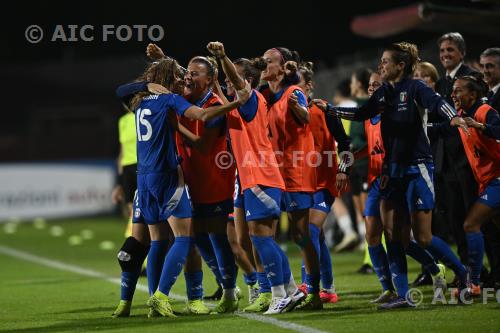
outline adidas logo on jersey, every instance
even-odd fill
[[[487,194],[483,194],[485,195],[481,196],[481,199],[486,200],[488,200],[488,195]]]
[[[327,208],[326,203],[325,202],[321,202],[318,206],[322,207]]]
[[[290,207],[296,207],[299,205],[294,201],[293,200],[290,204]]]
[[[417,202],[415,203],[418,205],[422,205],[423,204],[423,200],[422,202],[421,198],[418,198]]]
[[[222,210],[223,209],[219,206],[218,206],[214,209],[214,212],[218,213],[216,212],[221,212]]]
[[[247,217],[251,215],[250,211],[248,210],[247,209],[246,214]]]

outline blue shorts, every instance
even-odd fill
[[[245,217],[246,221],[251,221],[270,218],[279,218],[281,213],[280,204],[282,197],[282,190],[278,188],[264,186],[262,185],[258,185],[243,191],[243,207],[245,211]]]
[[[304,192],[283,192],[281,203],[281,211],[291,212],[293,211],[307,209],[313,207],[314,202],[312,193]]]
[[[137,174],[138,187],[133,202],[133,222],[137,223],[156,224],[160,222],[165,222],[170,216],[174,216],[178,218],[188,218],[192,216],[192,207],[187,187],[184,184],[182,173],[179,168],[178,174],[173,173],[151,174]]]
[[[243,194],[240,190],[241,188],[238,175],[237,177],[236,175],[235,184],[235,191],[233,196],[234,202],[234,207],[237,208],[243,208]]]
[[[491,181],[487,186],[485,190],[479,195],[478,202],[479,202],[488,206],[494,209],[499,208],[500,208],[500,178],[496,178]]]
[[[386,199],[407,207],[410,213],[423,210],[432,210],[434,207],[435,194],[434,190],[433,179],[434,167],[432,163],[421,163],[417,165],[411,166],[403,176],[390,178],[387,186],[383,191],[381,189],[382,197]]]
[[[331,207],[335,200],[335,198],[330,192],[328,189],[323,189],[316,191],[313,195],[313,205],[312,209],[318,210],[323,212],[327,214],[331,211]]]
[[[372,182],[369,188],[367,198],[365,205],[365,209],[363,213],[364,217],[380,217],[380,206],[381,194],[379,186],[380,186],[380,175]]]
[[[228,199],[226,200],[214,203],[204,204],[197,203],[193,203],[193,218],[209,218],[227,216],[233,212],[233,199]]]

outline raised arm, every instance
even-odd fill
[[[217,58],[221,62],[222,68],[225,74],[229,80],[237,90],[243,89],[245,86],[245,82],[243,78],[238,74],[235,66],[231,60],[227,56],[225,52],[224,45],[220,42],[210,42],[207,46],[208,51]]]

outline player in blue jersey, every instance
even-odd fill
[[[407,297],[408,288],[407,267],[401,232],[406,208],[410,211],[413,231],[416,241],[425,249],[432,253],[435,258],[442,261],[454,270],[464,288],[466,284],[466,270],[460,261],[443,240],[432,235],[431,228],[432,209],[434,205],[433,166],[430,144],[426,132],[427,115],[425,109],[431,112],[438,112],[449,120],[451,126],[460,126],[466,129],[465,121],[457,116],[456,112],[450,105],[423,82],[411,78],[418,61],[418,48],[412,44],[404,42],[392,44],[385,48],[380,65],[381,76],[385,82],[361,108],[338,108],[316,100],[317,105],[327,112],[327,116],[339,116],[343,118],[358,121],[369,119],[380,113],[382,137],[386,154],[381,179],[383,198],[381,202],[382,219],[393,225],[393,238],[387,245],[388,258],[394,283],[398,293],[397,298],[381,305],[380,309],[389,309],[401,307],[413,307],[414,305]]]
[[[181,96],[172,93],[156,95],[146,92],[137,93],[130,102],[136,116],[138,167],[138,188],[134,204],[134,222],[148,224],[151,241],[150,257],[155,258],[160,256],[154,244],[165,239],[168,227],[165,221],[170,225],[176,239],[163,262],[151,260],[148,264],[156,265],[157,271],[161,271],[157,289],[148,301],[148,305],[162,316],[174,316],[168,297],[169,291],[181,270],[192,244],[191,205],[178,157],[174,134],[178,125],[170,111],[191,119],[206,121],[223,114],[244,103],[248,97],[248,90],[237,93],[241,98],[229,104],[202,109],[189,103]],[[150,82],[158,84],[172,90],[182,78],[180,67],[174,59],[163,59],[152,69]]]

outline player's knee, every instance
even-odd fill
[[[297,244],[301,249],[304,248],[307,244],[309,241],[310,243],[310,239],[308,235],[303,235],[303,234],[299,232],[297,233],[292,234],[292,238],[296,245]]]
[[[480,231],[480,223],[476,223],[473,219],[467,218],[464,222],[464,232],[467,233],[475,233]]]
[[[117,255],[117,258],[122,271],[126,272],[130,272],[140,270],[145,259],[149,251],[149,247],[141,243],[133,237],[128,237],[123,244],[120,250]]]
[[[428,248],[426,247],[430,246],[432,239],[432,234],[428,235],[423,235],[419,234],[421,235],[415,235],[415,239],[419,246],[423,248]]]
[[[381,242],[381,234],[378,234],[372,230],[368,232],[367,232],[365,236],[367,242],[369,246],[376,246],[380,244]]]

